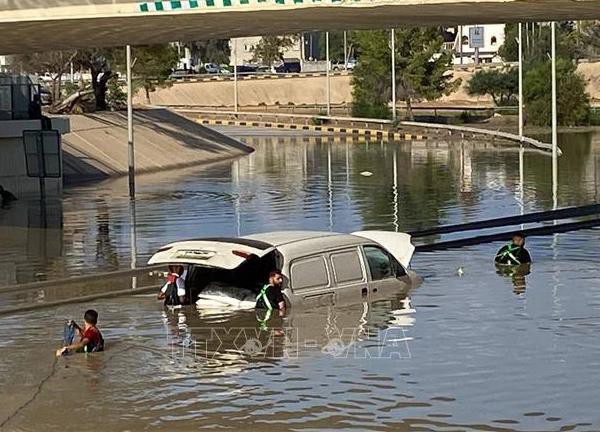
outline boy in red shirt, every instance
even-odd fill
[[[96,326],[98,317],[98,313],[94,310],[90,309],[85,312],[84,317],[85,324],[83,329],[73,321],[72,323],[74,327],[78,332],[80,337],[80,341],[66,346],[56,351],[56,355],[59,356],[66,354],[71,350],[79,352],[92,352],[103,351],[104,347],[104,341],[101,333]]]

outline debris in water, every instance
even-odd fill
[[[464,275],[464,271],[463,267],[458,267],[457,271],[457,275],[460,277],[462,277]]]
[[[364,171],[359,174],[362,176],[369,177],[373,175],[373,173],[369,171]]]

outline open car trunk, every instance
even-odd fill
[[[251,297],[254,299],[264,284],[268,282],[269,273],[275,268],[277,268],[277,252],[273,250],[265,256],[259,257],[254,255],[245,260],[242,264],[233,269],[218,268],[200,265],[191,265],[186,278],[186,288],[189,292],[194,303],[197,299],[199,294],[220,292],[229,297],[235,298],[239,300],[245,300]]]
[[[195,303],[199,294],[204,292],[213,296],[229,297],[233,299],[254,299],[262,286],[267,282],[270,271],[278,267],[278,253],[272,245],[261,241],[246,239],[215,238],[177,242],[170,244],[162,248],[150,258],[149,264],[186,265],[188,269],[186,280],[186,290],[191,303]]]

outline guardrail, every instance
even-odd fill
[[[290,78],[327,77],[327,71],[322,72],[311,72],[289,73],[266,73],[256,72],[238,73],[238,81],[243,80],[283,79]],[[176,82],[200,82],[223,81],[233,81],[235,78],[233,73],[228,74],[199,74],[173,75],[169,78]],[[350,75],[351,71],[332,71],[329,72],[329,76],[346,76]]]
[[[329,121],[349,123],[353,125],[357,123],[363,123],[367,128],[371,124],[379,125],[379,131],[391,126],[395,123],[387,119],[375,119],[351,117],[302,114],[272,113],[229,111],[193,109],[174,110],[183,113],[232,116],[239,119],[240,116],[255,117],[261,119],[266,117],[275,119],[274,122],[277,123],[279,118],[291,120],[298,119],[302,120],[305,125],[312,121]],[[494,137],[528,145],[546,152],[552,152],[552,145],[529,137],[522,137],[516,134],[505,132],[471,127],[407,121],[400,121],[397,125],[409,127],[442,130],[447,130],[451,134],[455,132],[463,134],[482,135]],[[562,155],[562,150],[558,148],[558,156]],[[253,126],[250,122],[247,126]]]

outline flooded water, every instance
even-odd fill
[[[598,370],[600,366],[600,229],[593,229],[527,240],[535,263],[529,276],[504,277],[497,274],[491,260],[500,243],[486,244],[457,250],[416,254],[411,267],[426,279],[418,289],[360,303],[293,311],[288,317],[271,320],[271,331],[260,332],[254,312],[208,315],[191,308],[167,312],[151,295],[119,297],[0,316],[0,430],[75,430],[85,425],[95,430],[165,430],[216,429],[297,430],[600,431]],[[139,177],[135,207],[127,199],[127,181],[120,180],[66,189],[62,202],[52,202],[42,212],[36,202],[21,202],[0,211],[0,283],[6,286],[141,266],[160,245],[183,238],[241,234],[284,229],[313,229],[349,232],[361,229],[408,230],[553,208],[550,157],[530,150],[523,153],[521,190],[518,148],[482,143],[351,143],[279,138],[248,139],[257,152],[231,163]],[[571,134],[562,136],[557,200],[559,207],[597,203],[600,188],[600,134]],[[63,319],[78,318],[89,305],[97,309],[108,349],[103,353],[55,359],[52,351],[60,345]],[[1,304],[29,297],[24,293],[0,292]]]

